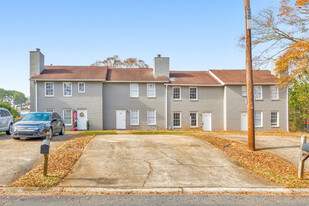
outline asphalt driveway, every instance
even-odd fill
[[[191,187],[227,187],[231,188],[240,187],[275,187],[277,186],[250,174],[240,165],[228,159],[225,154],[208,143],[202,141],[191,137],[168,135],[107,135],[103,136],[96,136],[87,146],[81,157],[77,162],[70,173],[59,186],[72,186],[93,187],[126,188]]]
[[[9,136],[4,134],[0,134],[0,186],[7,186],[11,184],[15,180],[22,175],[29,171],[42,159],[42,155],[40,155],[40,146],[42,142],[42,139],[18,140],[14,140]],[[54,136],[51,141],[51,152],[57,148],[65,141],[71,138],[75,133],[67,133],[62,136]]]

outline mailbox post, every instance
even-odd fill
[[[44,155],[44,173],[43,171],[44,176],[47,176],[48,159],[50,144],[50,140],[48,139],[44,139],[46,140],[43,140],[41,147],[40,153]]]
[[[299,179],[303,179],[304,173],[304,168],[305,162],[309,157],[309,143],[306,142],[307,140],[306,136],[304,134],[301,138],[300,156],[300,157],[298,173],[298,177]]]

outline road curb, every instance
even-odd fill
[[[85,187],[55,187],[51,188],[31,187],[1,187],[0,192],[3,194],[54,194],[54,193],[61,194],[72,194],[70,193],[78,194],[90,194],[94,193],[105,194],[126,194],[131,193],[146,194],[153,193],[157,194],[172,193],[188,193],[186,194],[195,193],[252,193],[257,194],[255,193],[280,194],[309,193],[309,188],[302,189],[274,188],[211,188],[207,187],[191,188],[186,187],[166,188],[107,188]]]

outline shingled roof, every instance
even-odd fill
[[[225,84],[246,84],[246,70],[210,70],[210,72],[216,76],[219,80],[220,81]],[[272,73],[268,70],[254,70],[253,73],[253,80],[254,84],[277,84],[279,79],[274,76],[270,74]]]
[[[144,82],[168,82],[168,78],[164,76],[159,76],[155,77],[153,74],[153,69],[147,68],[129,68],[131,69],[125,68],[118,68],[116,69],[108,69],[107,77],[107,81],[127,82],[139,82],[137,81]]]
[[[32,80],[89,80],[96,80],[100,81],[102,80],[106,80],[107,69],[109,69],[105,66],[46,66],[41,74],[36,74],[31,77]]]
[[[172,84],[188,84],[192,85],[196,84],[211,85],[220,85],[220,84],[215,78],[210,75],[208,71],[170,71],[170,80]]]

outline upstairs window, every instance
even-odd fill
[[[139,97],[139,85],[137,84],[130,84],[130,97]]]
[[[139,110],[130,110],[130,124],[133,125],[139,125]]]
[[[179,87],[173,87],[173,99],[176,100],[180,100],[181,98],[181,88]]]
[[[150,125],[156,125],[156,110],[148,110],[147,113],[147,124]]]
[[[262,98],[262,86],[254,86],[254,98],[258,100],[261,100]]]
[[[242,86],[242,96],[246,97],[247,95],[247,87],[246,86]]]
[[[191,100],[197,100],[198,99],[197,92],[197,88],[195,87],[193,88],[189,88],[190,101]]]
[[[271,86],[270,89],[270,98],[273,100],[279,99],[279,96],[278,87],[274,86]]]
[[[147,97],[156,97],[156,91],[155,84],[147,84]]]
[[[45,85],[45,96],[54,96],[54,83],[52,82],[46,82]]]
[[[85,83],[81,82],[79,82],[78,85],[78,93],[85,93]]]
[[[63,83],[63,96],[72,96],[72,83],[70,82],[67,82]]]

